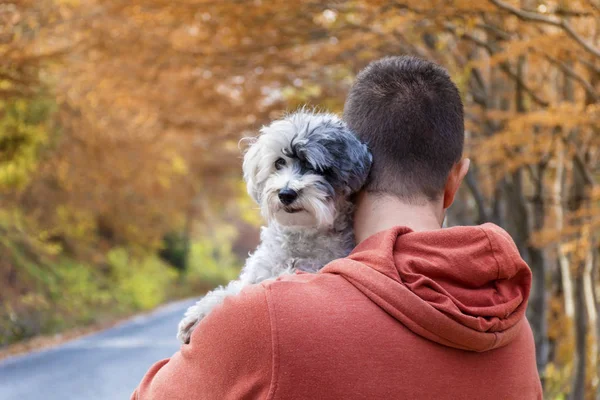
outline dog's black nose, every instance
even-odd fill
[[[293,190],[288,188],[283,188],[285,189],[280,190],[278,196],[282,204],[286,205],[286,206],[291,204],[296,200],[298,196],[297,192]]]

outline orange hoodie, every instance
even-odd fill
[[[346,258],[332,262],[317,274],[299,274],[251,287],[213,311],[196,329],[189,345],[185,345],[169,360],[163,360],[151,368],[131,399],[419,399],[525,399],[542,399],[540,380],[536,369],[533,337],[525,313],[532,275],[508,234],[495,225],[486,224],[479,227],[458,227],[426,232],[412,232],[409,228],[397,227],[377,234],[365,240]]]

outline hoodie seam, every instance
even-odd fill
[[[271,333],[271,347],[272,356],[271,354],[272,361],[271,380],[269,392],[266,397],[267,400],[274,399],[278,388],[279,366],[279,361],[278,346],[279,348],[278,332],[275,319],[275,309],[271,295],[271,285],[265,287],[265,299],[267,303],[267,310],[269,317],[269,321]]]
[[[481,227],[478,228],[483,232],[489,243],[492,254],[493,257],[496,263],[497,269],[497,275],[496,279],[500,279],[500,264],[496,255],[492,241],[488,233]]]

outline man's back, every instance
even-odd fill
[[[429,399],[541,399],[541,388],[536,369],[533,336],[524,315],[530,282],[530,273],[507,234],[489,223],[481,227],[465,227],[416,233],[406,228],[394,228],[373,236],[361,243],[348,258],[333,262],[317,274],[301,274],[254,287],[218,309],[201,323],[190,344],[167,363],[157,364],[140,385],[141,398],[198,399],[258,398],[281,399]]]

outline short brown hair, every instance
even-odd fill
[[[408,56],[382,58],[371,63],[359,73],[350,91],[344,107],[344,119],[359,138],[369,146],[373,156],[373,164],[369,178],[364,187],[367,192],[391,194],[408,201],[422,200],[424,195],[429,200],[439,199],[449,172],[454,164],[461,159],[464,141],[463,105],[457,87],[451,80],[446,70],[435,63]]]

